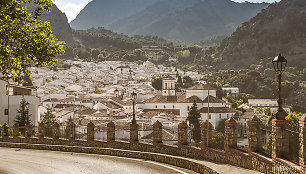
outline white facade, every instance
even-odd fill
[[[175,85],[176,79],[175,79],[171,77],[167,78],[164,78],[162,81],[162,95],[165,96],[175,96],[176,94]]]
[[[199,99],[203,100],[207,98],[208,94],[211,96],[216,97],[216,90],[206,90],[202,89],[204,90],[200,89],[194,90],[187,89],[186,92],[186,97],[188,98],[193,96],[197,96]]]
[[[228,95],[230,95],[236,97],[239,95],[239,88],[235,87],[225,87],[221,89]]]
[[[3,80],[0,79],[0,124],[10,123],[8,125],[13,126],[15,122],[13,121],[15,120],[17,115],[17,111],[20,107],[20,103],[23,97],[22,95],[17,95],[11,92],[11,89],[10,91],[10,95],[8,96],[6,90],[7,92],[7,82]],[[36,127],[38,124],[38,112],[39,98],[31,94],[34,92],[30,92],[30,95],[24,95],[25,100],[30,103],[29,104],[29,114],[31,115],[30,120],[31,118],[31,123],[35,125]],[[27,89],[25,90],[29,90],[31,89]]]

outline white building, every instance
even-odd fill
[[[130,74],[130,67],[128,66],[118,66],[116,69],[116,73],[119,74]]]
[[[10,123],[8,125],[13,126],[15,122],[13,121],[15,120],[17,115],[18,115],[17,111],[20,107],[20,103],[23,97],[29,104],[29,112],[32,125],[33,123],[36,127],[38,124],[38,112],[39,98],[34,95],[34,89],[25,87],[12,85],[8,85],[8,82],[0,78],[0,124]]]
[[[278,108],[278,104],[277,99],[249,99],[248,102],[254,109],[261,107],[259,108],[269,107],[271,110],[271,112],[277,111]],[[283,106],[283,108],[286,112],[290,112],[290,108],[287,106]]]
[[[222,100],[216,98],[216,89],[204,84],[198,84],[186,90],[186,95],[180,95],[176,93],[175,88],[175,79],[171,78],[163,78],[163,84],[162,95],[157,95],[141,103],[137,103],[137,107],[142,109],[144,112],[155,111],[159,111],[176,115],[176,119],[181,121],[185,121],[188,115],[188,113],[194,102],[195,101],[199,110],[201,114],[201,120],[204,121],[208,119],[213,125],[215,128],[221,119],[228,118],[234,115],[236,111],[234,109],[226,107],[226,102]]]
[[[235,87],[223,87],[222,90],[223,90],[225,94],[230,95],[234,97],[237,97],[239,94],[239,88]]]

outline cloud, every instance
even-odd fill
[[[86,2],[82,1],[84,2],[74,2],[60,1],[56,1],[54,2],[59,9],[66,14],[67,18],[68,18],[68,22],[71,22],[79,13],[91,0],[87,0],[87,2]]]

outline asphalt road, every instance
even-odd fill
[[[194,172],[179,168],[149,161],[108,156],[100,155],[84,154],[61,152],[45,151],[22,149],[4,148],[0,148],[0,174],[175,174],[187,174],[191,173],[194,174]]]

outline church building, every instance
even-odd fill
[[[162,78],[162,94],[149,99],[137,104],[137,107],[143,109],[144,112],[153,111],[158,111],[162,112],[169,113],[176,115],[176,119],[180,121],[185,121],[188,115],[188,113],[195,100],[197,105],[197,107],[201,114],[201,121],[209,120],[212,124],[215,128],[221,119],[226,119],[234,115],[236,112],[234,109],[227,107],[226,102],[217,98],[216,95],[216,90],[208,85],[204,84],[197,84],[194,86],[186,89],[186,94],[178,94],[175,87],[176,79],[172,77]]]

